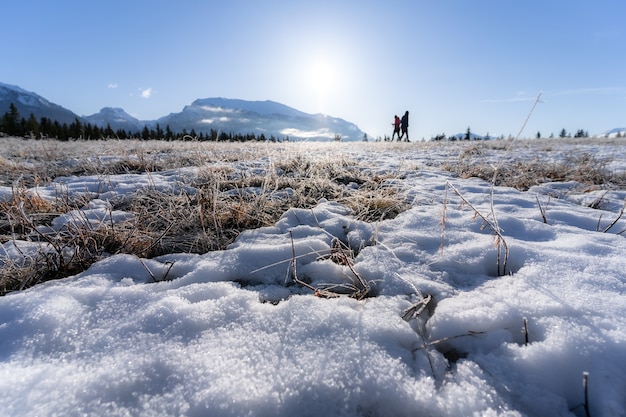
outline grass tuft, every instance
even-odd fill
[[[150,258],[171,253],[202,253],[226,248],[244,230],[272,225],[290,208],[312,208],[323,200],[336,201],[350,208],[358,221],[375,222],[393,218],[412,206],[397,179],[421,168],[449,171],[462,178],[479,177],[498,185],[524,190],[547,181],[577,181],[582,189],[623,189],[626,185],[626,173],[611,171],[611,160],[591,153],[582,142],[571,139],[557,147],[548,141],[501,141],[407,144],[365,144],[369,148],[380,145],[382,159],[401,152],[419,152],[411,167],[401,159],[395,172],[381,173],[359,160],[345,144],[281,144],[253,143],[245,145],[224,143],[115,140],[70,142],[0,138],[0,279],[0,295],[26,288],[41,282],[71,276],[88,268],[91,264],[113,254],[124,253]],[[131,194],[109,198],[109,213],[100,221],[86,218],[83,209],[95,195],[59,190],[54,198],[38,192],[39,188],[70,176],[97,176],[104,183],[117,174],[156,175],[177,175],[181,183],[178,190],[164,190],[151,183]],[[499,273],[506,273],[507,247],[503,237],[495,232]],[[613,229],[624,211],[606,225],[598,226],[599,231]],[[121,220],[112,220],[114,211],[132,214]],[[538,200],[539,209],[545,222],[547,204]],[[598,139],[601,145],[616,146],[615,139]],[[532,155],[543,155],[534,161],[525,155],[533,146]],[[445,230],[445,203],[442,221],[442,243]],[[485,214],[488,224],[498,231],[497,225]],[[58,227],[59,218],[66,218],[66,226]],[[335,258],[342,258],[341,251],[335,250]],[[595,205],[603,205],[604,194]],[[506,152],[507,158],[498,157]]]
[[[15,256],[0,253],[0,295],[32,286],[45,281],[70,276],[85,270],[93,263],[113,254],[125,253],[147,258],[173,253],[197,253],[225,249],[244,230],[273,225],[289,208],[312,208],[323,199],[340,202],[353,209],[359,220],[376,221],[394,217],[408,208],[400,189],[386,185],[390,177],[378,176],[370,177],[352,161],[340,155],[319,157],[305,154],[284,154],[280,148],[268,157],[266,148],[239,150],[231,146],[180,143],[180,149],[172,149],[169,143],[157,143],[157,149],[148,150],[143,143],[128,143],[120,149],[110,149],[108,142],[89,145],[95,147],[104,146],[111,157],[68,158],[62,151],[70,151],[63,142],[30,142],[43,147],[31,155],[46,154],[49,159],[29,159],[15,149],[16,161],[1,160],[0,167],[7,166],[2,175],[2,181],[18,184],[9,196],[0,201],[0,208],[5,215],[0,224],[0,243],[13,242],[17,251],[23,242],[38,242],[39,248],[35,255],[23,254],[21,262],[14,262]],[[61,193],[56,199],[44,198],[33,192],[31,187],[53,181],[57,176],[78,175],[97,175],[107,182],[107,177],[118,174],[163,172],[178,169],[186,170],[189,188],[176,191],[162,190],[153,185],[110,200],[109,218],[96,222],[86,218],[82,208],[88,203],[87,199]],[[132,213],[132,218],[113,222],[112,212]],[[70,219],[62,228],[52,227],[52,222],[60,216]]]

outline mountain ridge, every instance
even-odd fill
[[[51,102],[36,93],[28,91],[18,86],[7,84],[0,82],[0,115],[6,113],[9,109],[12,102],[22,117],[27,118],[32,114],[39,120],[43,117],[58,121],[60,123],[72,123],[75,119],[80,117],[71,111],[57,104]]]
[[[280,103],[268,100],[264,101],[249,101],[238,99],[217,98],[198,99],[183,108],[182,112],[172,113],[149,123],[154,127],[158,123],[161,127],[169,125],[172,130],[177,131],[184,129],[207,133],[212,130],[221,132],[260,135],[280,137],[288,137],[303,140],[331,140],[338,136],[345,140],[360,140],[365,135],[356,125],[343,119],[321,114],[308,114]]]
[[[0,83],[0,115],[8,112],[11,102],[15,105],[21,117],[28,117],[32,113],[38,120],[44,117],[64,123],[70,124],[76,120],[103,128],[109,127],[115,130],[123,130],[134,133],[139,132],[146,127],[153,128],[158,125],[162,128],[168,127],[174,132],[193,132],[197,133],[224,132],[230,134],[252,134],[278,138],[288,138],[298,140],[333,140],[339,138],[346,141],[361,140],[366,134],[357,125],[343,119],[323,114],[309,114],[272,100],[256,101],[218,97],[196,99],[180,111],[171,113],[154,120],[140,120],[132,116],[120,107],[103,107],[98,113],[81,116],[50,101],[35,93],[13,85]]]

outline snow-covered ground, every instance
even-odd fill
[[[626,416],[626,219],[619,218],[626,196],[626,190],[586,189],[576,182],[546,183],[523,192],[471,178],[461,180],[437,167],[466,143],[437,145],[332,144],[286,144],[293,153],[345,155],[373,174],[394,173],[388,185],[401,188],[411,208],[395,218],[374,223],[361,222],[344,206],[323,200],[312,210],[291,209],[273,226],[245,232],[226,250],[201,254],[170,254],[153,260],[118,254],[95,264],[83,273],[0,297],[0,416],[11,416]],[[105,220],[102,214],[129,215],[107,211],[107,198],[145,187],[182,187],[188,171],[183,169],[156,174],[112,176],[108,178],[66,177],[37,189],[38,194],[52,198],[61,183],[67,193],[88,191],[97,186],[100,197],[84,209],[84,218]],[[316,287],[329,283],[344,284],[361,277],[371,286],[370,297],[360,301],[349,297],[323,298],[292,282],[294,258],[298,278]],[[607,169],[626,172],[626,144],[596,145],[590,140],[557,154],[588,152],[607,160]],[[514,149],[483,151],[484,160],[493,164],[518,159],[551,158],[545,147],[520,145]],[[357,252],[353,265],[340,265],[327,257],[337,238]],[[0,247],[0,256],[16,258],[29,249],[27,242],[8,242]],[[268,159],[248,162],[258,170]],[[558,149],[558,139],[549,144]],[[600,208],[589,207],[600,200]]]

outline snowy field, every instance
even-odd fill
[[[626,141],[591,139],[580,141],[555,140],[488,143],[408,144],[356,143],[249,145],[263,150],[256,157],[231,162],[238,172],[270,170],[279,159],[301,154],[309,158],[346,157],[365,175],[390,175],[385,185],[399,191],[409,208],[393,218],[367,223],[338,202],[321,201],[311,209],[288,209],[274,225],[244,232],[226,249],[199,254],[173,253],[150,259],[124,254],[107,257],[73,277],[47,282],[0,298],[0,416],[572,416],[626,416],[626,218],[622,218],[626,187],[591,186],[582,179],[540,183],[522,191],[476,178],[462,178],[441,168],[471,158],[471,163],[507,169],[521,161],[557,163],[574,155],[590,155],[604,163],[601,168],[622,177],[626,171]],[[53,200],[60,187],[68,194],[82,193],[93,198],[80,215],[93,223],[114,222],[134,214],[107,210],[108,202],[146,187],[195,191],[186,181],[197,167],[184,167],[156,173],[60,177],[28,191]],[[6,263],[39,249],[43,243],[12,240],[0,245],[0,258]],[[110,158],[134,152],[118,144],[98,158]],[[357,289],[367,297],[323,297]],[[54,220],[51,227],[61,228],[73,218],[65,215]],[[227,144],[228,153],[244,152],[247,144]],[[0,198],[10,199],[13,189],[8,185],[0,187]],[[346,190],[359,188],[357,183],[345,183]]]

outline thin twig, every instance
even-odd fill
[[[543,207],[540,202],[538,196],[536,196],[536,200],[541,214],[542,219],[544,224],[547,224],[546,212],[546,208]]]
[[[588,376],[589,376],[588,372],[583,372],[583,377],[584,397],[584,409],[587,417],[590,417],[589,405],[588,398]]]
[[[529,336],[528,325],[528,321],[526,317],[523,318],[524,329],[525,341],[525,345],[528,345],[529,343]]]
[[[444,337],[431,341],[415,348],[414,351],[424,349],[454,339],[466,337],[475,336],[487,333],[486,331],[471,331],[471,330],[467,332],[469,333],[457,335]]]
[[[155,239],[151,245],[146,248],[141,250],[141,252],[147,253],[158,244],[174,225],[174,223],[170,223],[162,233]],[[138,252],[133,253],[136,255],[137,253]]]
[[[158,282],[156,278],[149,268],[148,267],[143,260],[144,259],[137,257],[144,268],[148,273],[152,279],[153,282]]]
[[[402,317],[405,321],[408,321],[419,316],[424,310],[432,299],[431,295],[426,295],[426,297],[421,298],[418,302],[407,308],[403,310]]]
[[[626,208],[626,201],[625,203],[622,207],[618,215],[603,231],[605,233],[609,231],[621,218],[623,215]]]
[[[445,188],[445,189],[443,205],[441,223],[441,240],[439,249],[441,253],[443,250],[445,242],[445,233],[446,217],[447,211],[448,191],[448,187]]]
[[[473,210],[475,214],[481,218],[492,230],[496,234],[497,256],[497,262],[498,276],[502,276],[506,274],[508,261],[509,251],[508,245],[505,240],[498,225],[495,221],[491,221],[474,207],[451,183],[447,182],[447,186],[449,186],[462,200],[466,204]],[[503,262],[501,262],[501,247],[504,247],[504,257]],[[502,271],[499,269],[502,265]]]
[[[318,290],[306,282],[300,280],[297,275],[297,267],[295,247],[293,233],[291,230],[289,232],[290,234],[292,250],[292,255],[291,266],[292,278],[295,283],[303,286],[315,292]]]
[[[353,267],[353,263],[350,259],[345,252],[342,244],[339,244],[338,247],[344,259],[346,264],[352,273],[357,279],[359,284],[358,289],[353,295],[355,299],[361,299],[366,298],[370,290],[369,283],[364,279],[362,277]]]

